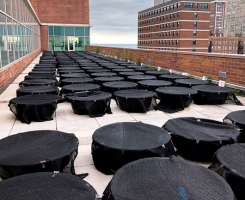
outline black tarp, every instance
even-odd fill
[[[27,95],[40,94],[38,95],[43,94],[48,94],[59,95],[59,89],[57,87],[53,86],[28,86],[30,87],[25,87],[21,88],[16,91],[17,97]]]
[[[49,172],[58,171],[66,173],[75,174],[74,161],[78,153],[78,140],[75,135],[57,131],[45,130],[40,130],[36,131],[32,131],[18,134],[10,136],[0,140],[0,166],[5,170],[6,174],[0,174],[1,177],[7,178],[24,174],[32,173],[37,172]]]
[[[10,109],[21,122],[29,124],[33,121],[41,122],[46,121],[53,120],[52,116],[57,108],[57,104],[58,104],[60,99],[61,98],[56,95],[44,94],[40,94],[42,95],[27,95],[18,97],[10,100],[9,105]]]
[[[190,118],[178,118],[169,120],[163,127],[171,134],[173,143],[177,149],[177,153],[189,159],[197,161],[211,162],[214,154],[219,148],[223,146],[228,145],[239,142],[241,138],[241,134],[239,130],[236,126],[229,124],[207,119],[194,118],[188,117]]]
[[[130,162],[140,159],[148,157],[164,157],[176,154],[171,139],[170,135],[164,130],[156,126],[139,122],[136,123],[132,122],[126,122],[124,123],[117,123],[104,126],[96,130],[93,135],[92,150],[92,154],[94,162],[95,167],[100,171],[106,174],[112,174],[124,165]]]
[[[89,184],[80,178],[76,176],[67,174],[58,174],[53,177],[53,173],[47,172],[37,173],[24,175],[16,177],[0,182],[1,198],[10,200],[25,200],[44,199],[48,200],[55,199],[59,200],[64,199],[75,200],[79,199],[84,200],[96,200],[97,193],[93,187]]]
[[[85,92],[70,94],[66,95],[65,97],[67,101],[71,102],[72,108],[75,114],[82,115],[88,115],[91,117],[101,117],[105,115],[106,113],[111,114],[112,114],[110,106],[111,99],[111,95],[112,94],[99,91],[93,91],[89,92]]]
[[[194,98],[194,103],[197,104],[201,105],[204,104],[224,104],[226,100],[230,99],[230,100],[234,101],[237,105],[242,105],[242,104],[236,97],[233,93],[231,88],[215,86],[216,85],[200,85],[198,86],[193,86],[192,88],[198,91],[198,93]]]
[[[170,113],[172,113],[184,110],[187,106],[188,108],[192,102],[193,96],[197,94],[197,91],[193,89],[182,87],[162,87],[157,89],[156,90],[156,91],[160,100],[160,101],[158,104],[158,109],[165,112]]]
[[[176,80],[175,81],[175,85],[181,87],[188,87],[192,88],[190,87],[200,85],[205,85],[209,84],[209,82],[204,80],[190,79],[178,79]]]
[[[117,81],[113,82],[107,82],[102,84],[102,90],[108,92],[113,93],[120,90],[131,89],[136,89],[138,84],[133,82],[123,81]]]
[[[155,110],[157,109],[156,94],[155,92],[142,90],[134,89],[130,89],[132,90],[121,90],[114,93],[117,105],[121,108],[120,109],[128,112],[137,113],[146,113],[151,110]]]
[[[94,81],[93,79],[89,78],[70,78],[68,79],[64,79],[62,80],[60,85],[63,87],[63,86],[67,85],[76,84],[89,83],[93,83]]]
[[[138,82],[139,86],[143,89],[146,89],[151,91],[155,91],[157,88],[162,87],[171,86],[172,84],[172,82],[160,80],[144,80],[146,81],[142,81]]]
[[[237,200],[244,200],[245,198],[245,188],[244,190],[245,182],[245,150],[245,144],[239,143],[231,145],[222,147],[215,153],[212,164],[209,168],[217,173],[227,181],[227,182],[231,187],[236,196]]]
[[[57,86],[58,84],[57,80],[49,79],[29,79],[31,80],[26,80],[19,83],[19,87],[35,86]]]
[[[103,194],[102,200],[236,200],[235,196],[229,185],[219,176],[215,173],[197,164],[189,162],[173,156],[168,158],[148,158],[139,160],[128,164],[118,170],[107,187]]]

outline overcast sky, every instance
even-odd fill
[[[154,0],[90,0],[90,24],[92,24],[91,31],[91,44],[137,44],[137,32],[138,12],[145,9],[152,7],[154,4]]]

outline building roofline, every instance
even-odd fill
[[[148,12],[155,9],[164,7],[165,6],[171,5],[177,3],[181,2],[185,2],[192,3],[192,2],[194,3],[198,2],[199,3],[211,3],[211,0],[192,0],[188,1],[174,0],[170,0],[172,1],[168,1],[164,3],[162,3],[157,5],[144,10],[138,12],[138,14],[142,14],[146,12]]]

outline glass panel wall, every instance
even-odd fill
[[[52,51],[68,51],[68,44],[70,48],[70,51],[72,47],[73,48],[68,42],[68,37],[74,37],[74,45],[75,51],[84,51],[85,49],[85,45],[90,45],[90,29],[89,27],[85,27],[61,26],[49,26],[48,31],[49,29],[49,50]]]
[[[40,26],[38,22],[31,11],[23,0],[0,0],[0,11],[1,9],[0,16],[0,68],[3,67],[20,58],[31,53],[36,50],[40,49],[41,45],[40,38]],[[6,15],[7,14],[11,17],[7,17]]]

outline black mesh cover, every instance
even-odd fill
[[[57,80],[49,79],[32,79],[30,80],[26,80],[19,83],[19,87],[35,86],[57,86],[58,84]]]
[[[128,69],[126,67],[114,65],[108,65],[106,66],[105,67],[105,68],[110,69]]]
[[[74,78],[87,78],[90,76],[88,74],[84,73],[75,73],[73,74],[64,74],[60,76],[61,79]]]
[[[217,173],[225,179],[231,187],[237,198],[237,200],[244,200],[245,198],[245,192],[244,188],[245,184],[245,156],[244,158],[245,152],[245,144],[239,143],[231,145],[222,147],[216,153],[213,159],[212,165],[209,168]]]
[[[71,102],[73,110],[75,114],[84,115],[88,115],[91,117],[101,117],[105,115],[106,113],[111,114],[112,114],[110,106],[111,100],[111,95],[112,94],[99,91],[92,91],[88,92],[84,92],[71,94],[66,95],[66,99],[70,102]]]
[[[55,75],[56,72],[54,71],[32,71],[28,73],[30,74],[29,75],[37,74],[41,75],[39,74],[45,74],[43,75],[47,74],[50,74]]]
[[[126,165],[117,171],[112,180],[104,192],[102,200],[236,200],[233,192],[228,184],[218,175],[210,170],[198,165],[178,158],[174,156],[167,158],[148,158],[139,160]]]
[[[99,90],[100,88],[100,86],[95,84],[85,83],[83,84],[77,84],[67,85],[62,88],[61,93],[64,94],[74,93],[78,92],[89,91]]]
[[[36,173],[24,175],[16,177],[0,182],[1,197],[2,199],[21,200],[26,200],[43,199],[49,200],[47,199],[67,200],[65,199],[74,200],[95,200],[97,193],[93,187],[89,184],[80,178],[76,176],[67,174],[58,174],[53,177],[53,173],[47,172],[43,172],[39,173]],[[14,192],[12,191],[14,187]]]
[[[154,92],[142,90],[134,89],[130,89],[132,90],[121,90],[114,93],[117,105],[123,110],[128,112],[137,113],[145,113],[151,110],[157,109],[156,97],[156,93]]]
[[[200,85],[205,85],[209,84],[209,82],[204,80],[190,79],[177,79],[176,81],[175,79],[176,86],[185,87],[190,87]]]
[[[224,122],[237,125],[240,129],[242,134],[241,137],[242,137],[241,142],[245,142],[245,110],[240,110],[242,111],[238,111],[232,112],[229,114],[224,118]]]
[[[54,72],[57,70],[54,68],[49,68],[39,67],[35,67],[31,70],[34,71],[50,71]]]
[[[160,80],[144,80],[146,81],[141,81],[137,83],[141,86],[142,89],[152,90],[150,91],[155,91],[157,88],[162,87],[168,86],[172,85],[172,82]]]
[[[130,76],[143,75],[145,74],[142,72],[120,72],[119,75],[120,76],[124,77],[125,79]]]
[[[115,82],[109,82],[103,83],[102,89],[106,91],[111,93],[115,92],[119,90],[132,89],[136,89],[138,84],[133,82],[121,81],[117,81]]]
[[[21,88],[16,91],[17,97],[26,95],[37,94],[48,94],[59,95],[59,89],[57,87],[53,86],[28,86],[30,87],[25,87]]]
[[[122,81],[125,79],[121,77],[112,76],[114,77],[100,77],[94,78],[95,82],[99,84],[100,85],[102,85],[102,83],[107,82]]]
[[[84,72],[84,70],[80,70],[82,69],[78,70],[59,70],[59,75],[65,74],[69,74],[80,73]]]
[[[18,97],[10,100],[9,105],[10,109],[21,122],[29,124],[33,121],[41,122],[45,121],[52,120],[52,116],[57,108],[57,105],[60,99],[57,95],[45,94],[38,95],[36,94],[34,95],[27,95]]]
[[[189,107],[192,102],[193,98],[193,96],[197,94],[197,91],[193,89],[182,87],[163,87],[156,89],[156,91],[158,94],[158,99],[159,97],[160,101],[158,105],[158,109],[165,112],[170,113],[172,113],[184,110],[184,108]]]
[[[90,83],[92,83],[95,81],[93,79],[89,78],[71,78],[69,79],[63,79],[61,82],[61,86],[69,85],[74,84]]]
[[[112,71],[117,73],[124,72],[133,72],[135,70],[133,69],[112,69]]]
[[[157,69],[155,68],[141,67],[137,68],[135,68],[135,71],[145,72],[148,71],[157,71]]]
[[[106,174],[112,174],[124,165],[130,162],[140,159],[148,157],[163,157],[173,155],[175,154],[175,152],[171,139],[170,135],[164,130],[156,126],[146,124],[139,122],[135,123],[129,122],[123,123],[117,123],[108,125],[101,128],[97,129],[93,135],[92,150],[92,154],[94,162],[95,167],[100,171]]]
[[[107,72],[103,72],[99,73],[92,73],[91,76],[94,77],[110,77],[117,76],[117,73]]]
[[[167,122],[163,127],[171,134],[173,143],[177,149],[178,153],[189,159],[199,161],[206,161],[211,162],[214,154],[220,147],[231,144],[236,143],[240,141],[241,134],[239,130],[236,126],[212,120],[205,119],[191,118],[175,118],[177,119],[172,119]]]
[[[189,77],[187,76],[175,74],[168,74],[166,75],[160,75],[160,79],[168,81],[171,81],[174,85],[175,81],[175,80],[180,79],[189,79]]]
[[[0,175],[2,177],[7,178],[24,174],[32,173],[37,172],[49,172],[58,171],[73,174],[75,174],[74,161],[78,153],[78,140],[75,135],[57,131],[45,130],[41,130],[37,131],[32,131],[18,134],[10,136],[0,140],[0,165],[6,172]]]
[[[25,76],[25,80],[40,79],[52,79],[56,81],[57,81],[56,77],[57,76],[48,74],[46,75],[42,75],[34,74],[36,75],[31,75]]]
[[[141,75],[138,75],[134,76],[128,76],[127,79],[131,81],[137,82],[145,80],[156,80],[156,77],[154,76]]]
[[[145,71],[145,74],[149,75],[153,75],[157,77],[159,79],[160,79],[160,75],[165,75],[170,73],[166,71]]]
[[[194,103],[197,104],[224,104],[227,99],[233,100],[237,105],[244,105],[236,98],[235,94],[232,93],[232,89],[231,88],[215,86],[216,85],[201,85],[197,86],[193,86],[192,88],[198,91],[198,93],[194,98]]]

